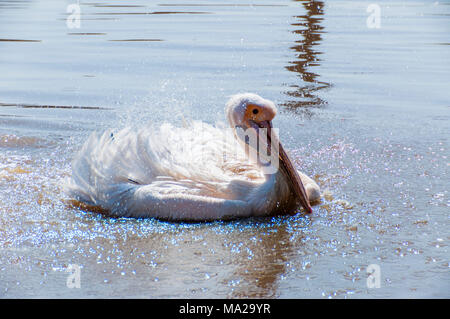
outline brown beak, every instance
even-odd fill
[[[281,164],[285,170],[290,181],[292,189],[294,193],[297,197],[299,199],[300,203],[306,211],[308,213],[312,213],[312,209],[310,205],[309,200],[302,182],[300,177],[297,171],[293,166],[290,160],[281,143],[279,143],[279,157]]]
[[[309,202],[306,192],[300,177],[297,171],[294,167],[289,157],[285,151],[277,136],[271,131],[272,123],[269,121],[262,121],[257,123],[253,122],[260,128],[267,128],[267,142],[269,150],[272,144],[273,144],[276,150],[278,147],[278,153],[280,164],[279,168],[283,170],[287,176],[292,191],[296,196],[303,207],[307,213],[312,213],[312,209]]]

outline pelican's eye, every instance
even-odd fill
[[[256,115],[257,114],[259,113],[259,110],[255,108],[255,109],[252,110],[252,113]]]

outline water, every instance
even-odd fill
[[[335,298],[450,297],[449,252],[449,156],[450,2],[380,1],[380,28],[367,27],[369,1],[217,1],[149,2],[137,0],[132,3],[115,1],[89,3],[81,2],[81,28],[67,27],[67,6],[75,1],[0,1],[0,297],[47,297],[228,298],[232,297]],[[224,121],[223,107],[228,95],[244,91],[255,92],[278,103],[280,112],[274,123],[298,167],[318,181],[325,195],[311,216],[282,217],[199,224],[177,224],[154,220],[112,219],[72,207],[61,189],[61,180],[71,174],[70,161],[92,131],[133,126],[157,125],[165,121],[177,124],[184,118],[201,119],[209,123]],[[68,289],[66,268],[72,264],[80,266],[81,288]],[[372,263],[380,266],[380,288],[367,287],[367,269]]]

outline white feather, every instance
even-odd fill
[[[264,176],[255,164],[248,162],[245,152],[235,138],[231,130],[218,128],[204,123],[195,121],[187,128],[174,127],[170,124],[163,124],[158,131],[148,128],[136,131],[128,128],[115,133],[107,131],[101,135],[93,132],[72,163],[72,177],[67,183],[65,189],[70,196],[86,204],[98,206],[111,211],[114,215],[125,216],[151,216],[169,219],[215,219],[228,214],[219,212],[224,208],[218,209],[216,215],[207,217],[200,210],[193,216],[187,216],[191,205],[182,209],[187,212],[174,211],[169,203],[179,199],[179,206],[187,200],[198,196],[196,203],[201,210],[208,203],[219,205],[229,205],[234,208],[238,205],[246,206],[242,202],[251,190],[264,180]],[[244,209],[243,215],[252,213]],[[168,206],[167,212],[162,206]]]
[[[72,177],[65,183],[65,191],[73,198],[83,203],[100,207],[115,216],[154,217],[171,220],[183,220],[200,221],[272,214],[276,210],[293,202],[292,194],[284,175],[280,172],[265,176],[256,164],[250,162],[242,146],[236,139],[233,130],[213,126],[202,122],[195,121],[182,128],[164,124],[158,129],[149,127],[138,130],[127,128],[117,132],[107,131],[101,135],[93,132],[74,159],[72,165]],[[230,124],[234,127],[239,118],[230,119],[230,113],[239,114],[240,103],[262,103],[269,108],[276,108],[271,102],[250,93],[233,97],[227,105]],[[319,188],[313,181],[304,179],[310,184],[308,192],[315,191],[320,196]]]

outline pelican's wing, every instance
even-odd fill
[[[188,198],[209,208],[213,202],[217,205],[226,206],[221,200],[227,198],[231,180],[249,180],[263,177],[258,168],[247,161],[245,153],[235,139],[231,131],[217,128],[201,122],[193,122],[190,128],[178,128],[165,123],[157,132],[150,129],[135,130],[124,129],[116,133],[108,131],[101,135],[93,133],[86,142],[72,163],[73,173],[65,188],[71,197],[91,205],[97,205],[114,212],[120,207],[130,210],[142,211],[143,202],[147,205],[159,203],[164,206],[162,199],[172,201],[177,199],[188,202]],[[235,204],[231,200],[230,207],[242,204],[238,200]]]

